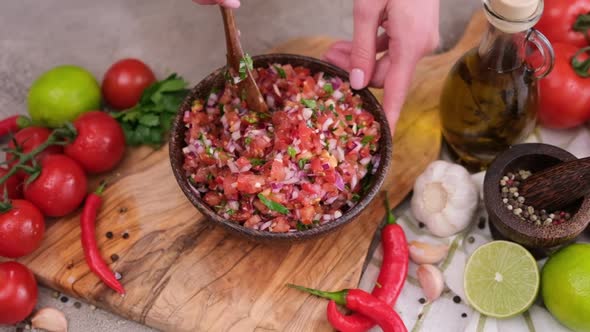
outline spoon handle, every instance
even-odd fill
[[[590,157],[562,163],[537,173],[523,181],[520,191],[521,195],[526,198],[526,204],[534,206],[540,209],[553,210],[557,210],[562,209],[579,199],[590,194]]]
[[[239,76],[240,63],[244,57],[244,53],[241,46],[233,12],[231,9],[220,6],[221,13],[223,18],[226,39],[227,55],[227,66],[233,70],[232,76]],[[246,67],[246,78],[242,80],[238,83],[240,94],[245,93],[246,97],[246,101],[250,109],[260,113],[268,112],[268,108],[256,83],[250,69]]]

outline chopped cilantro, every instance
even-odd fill
[[[213,174],[212,173],[208,173],[207,176],[207,181],[211,181],[213,178]]]
[[[364,124],[359,124],[358,127],[358,129],[362,129],[366,127]]]
[[[244,120],[249,123],[252,124],[254,124],[258,122],[258,120],[254,114],[249,114],[248,116],[244,117]]]
[[[323,112],[325,109],[325,105],[324,104],[320,104],[318,108],[319,108],[319,110]]]
[[[312,99],[301,99],[301,101],[305,106],[309,108],[314,109],[317,107],[316,101]]]
[[[354,195],[353,193],[351,200],[355,202],[358,202],[360,199],[360,195],[359,195],[355,193]]]
[[[347,121],[352,121],[353,120],[353,116],[351,115],[346,115],[345,117]]]
[[[226,213],[229,215],[231,215],[235,214],[236,211],[232,209],[228,209],[227,211],[226,209]]]
[[[333,87],[331,83],[325,83],[323,87],[323,90],[327,93],[331,95],[334,91]]]
[[[299,160],[298,163],[300,169],[303,169],[308,162],[310,160],[303,158]]]
[[[222,116],[224,115],[224,104],[222,104],[220,103],[218,107],[219,107],[221,117]]]
[[[259,193],[257,197],[259,198],[261,202],[271,210],[278,212],[282,214],[287,214],[290,212],[289,211],[286,207],[279,203],[271,200],[267,198],[260,193]]]
[[[244,88],[241,92],[241,96],[240,97],[241,101],[246,101],[247,97],[247,93],[245,89]]]
[[[329,108],[332,112],[334,109],[334,104],[330,104],[329,107]]]
[[[252,139],[251,137],[246,137],[244,141],[245,144],[248,145],[251,143]]]
[[[264,164],[265,162],[265,160],[260,158],[250,158],[250,162],[252,166],[259,166]]]
[[[370,150],[376,150],[376,145],[372,143],[370,145]]]
[[[212,94],[218,94],[216,93],[220,92],[220,88],[218,87],[213,87],[210,92],[210,96]]]
[[[279,75],[280,78],[285,78],[287,77],[286,74],[285,70],[280,66],[278,65],[274,65],[274,67],[277,71]]]
[[[308,225],[301,223],[299,220],[296,225],[297,230],[302,231],[307,230],[311,228],[313,227],[310,225]]]
[[[239,71],[240,79],[243,80],[247,77],[247,72],[253,70],[253,61],[251,57],[247,54],[245,54],[243,58],[240,61],[239,67]]]
[[[293,147],[289,146],[287,150],[290,157],[293,158],[296,156],[296,151]]]
[[[193,185],[197,185],[197,184],[193,177],[191,177],[193,176],[189,177],[189,182]]]
[[[371,142],[374,138],[374,136],[370,135],[366,135],[368,136],[364,136],[361,142],[363,146],[366,145]]]

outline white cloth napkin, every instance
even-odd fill
[[[550,332],[570,331],[555,320],[543,306],[539,299],[535,305],[522,315],[509,319],[501,320],[483,316],[469,306],[464,295],[463,282],[464,267],[469,256],[476,248],[492,240],[485,210],[482,203],[471,226],[460,234],[447,238],[440,238],[430,235],[427,230],[418,227],[418,222],[412,217],[408,199],[394,211],[405,231],[408,241],[417,240],[433,243],[446,243],[450,245],[449,256],[438,265],[445,277],[446,288],[441,297],[432,303],[420,304],[419,299],[425,298],[416,278],[416,265],[410,262],[408,279],[395,306],[409,331],[442,332],[466,331],[489,332],[521,331]],[[590,128],[581,127],[573,130],[552,130],[540,128],[526,141],[530,143],[539,142],[555,145],[564,148],[580,158],[590,156]],[[382,260],[382,249],[380,244],[373,254],[361,279],[360,288],[371,292],[377,278]],[[485,172],[473,174],[473,178],[480,187],[480,194]],[[590,242],[589,236],[585,235],[578,240],[582,242]],[[460,303],[453,301],[456,296],[460,297]],[[545,260],[538,261],[540,268]],[[378,327],[373,331],[381,331]],[[485,220],[485,224],[479,221]]]

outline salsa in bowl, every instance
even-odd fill
[[[185,100],[173,125],[170,142],[170,157],[175,176],[185,195],[201,212],[229,229],[253,238],[298,240],[324,234],[352,220],[373,198],[382,184],[391,159],[391,136],[382,108],[368,89],[352,91],[347,81],[347,72],[317,59],[295,55],[272,54],[254,57],[254,76],[269,107],[269,113],[257,113],[250,110],[234,83],[240,78],[227,76],[223,67],[210,75],[197,85]]]

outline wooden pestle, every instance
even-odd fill
[[[240,43],[238,31],[233,13],[231,9],[220,6],[221,12],[223,19],[226,39],[227,55],[227,66],[233,70],[233,75],[239,75],[240,61],[245,57]],[[244,91],[246,95],[246,101],[249,108],[259,113],[268,112],[268,108],[249,68],[245,68],[247,76],[237,84],[240,92]]]
[[[553,211],[562,209],[579,199],[590,194],[590,157],[585,158],[562,163],[539,172],[537,172],[522,182],[519,192],[526,200],[525,204],[549,211]]]

